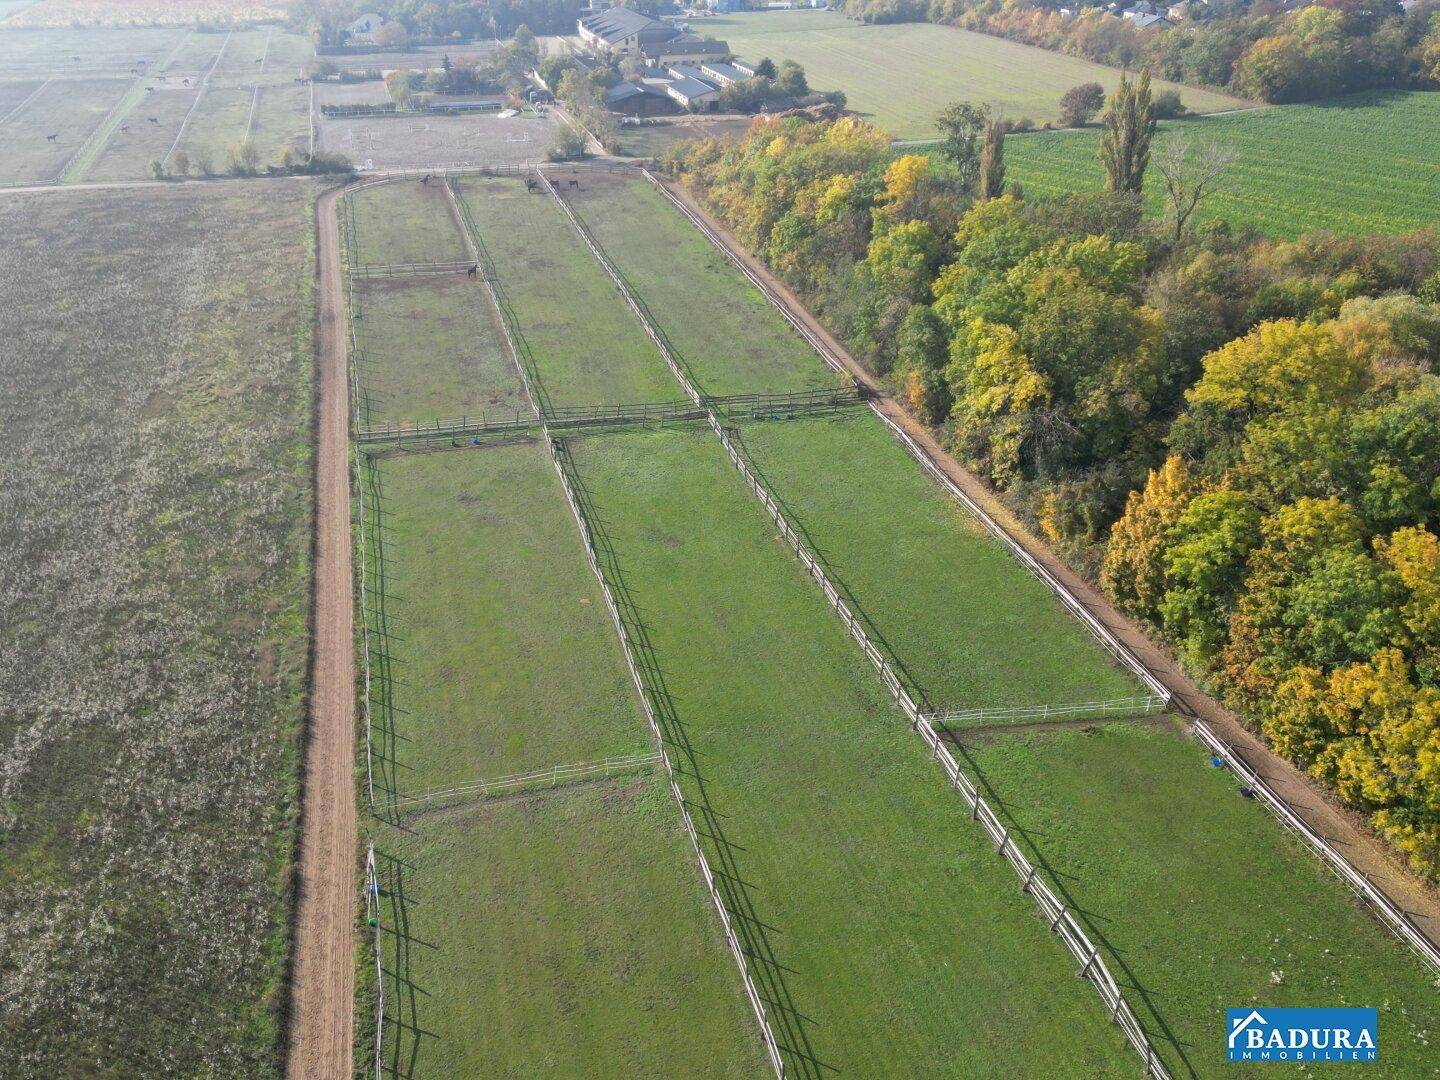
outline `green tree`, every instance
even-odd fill
[[[1006,124],[1002,116],[994,116],[988,120],[985,128],[979,165],[978,198],[985,201],[997,198],[1004,192],[1005,167],[1004,160],[1004,144]]]
[[[1156,124],[1150,86],[1150,74],[1147,66],[1133,84],[1125,74],[1111,97],[1104,120],[1105,130],[1101,140],[1100,157],[1106,172],[1106,188],[1111,192],[1139,194],[1142,190],[1152,139]]]
[[[964,191],[973,192],[977,183],[980,166],[981,138],[989,119],[987,111],[979,105],[969,102],[956,102],[944,108],[939,115],[936,122],[940,135],[939,149],[956,167]]]
[[[1068,127],[1083,127],[1089,123],[1105,104],[1105,90],[1100,83],[1091,81],[1072,87],[1063,94],[1059,104],[1061,125]]]
[[[1239,492],[1224,488],[1199,495],[1181,512],[1166,532],[1163,560],[1164,594],[1158,609],[1163,626],[1189,661],[1203,668],[1226,638],[1230,612],[1242,583],[1249,555],[1260,541],[1260,514],[1248,497]]]

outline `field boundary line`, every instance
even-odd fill
[[[1109,1011],[1112,1022],[1119,1026],[1142,1060],[1147,1076],[1169,1080],[1168,1072],[1104,959],[1069,909],[1058,898],[1016,844],[973,782],[965,776],[887,659],[873,643],[861,623],[768,488],[752,468],[713,410],[709,410],[709,423],[729,457],[880,676],[896,704],[931,749],[970,809],[972,819],[980,822],[1021,881],[1022,891],[1030,895],[1048,922],[1050,930],[1058,934],[1081,965],[1078,975],[1090,982]],[[601,253],[586,229],[542,172],[542,178],[575,227],[645,325],[648,333],[661,349],[673,373],[699,405],[702,397],[683,375],[657,327],[651,326],[642,303],[630,293],[629,286]]]
[[[208,88],[209,80],[227,49],[234,31],[228,31],[225,39],[212,61],[210,66],[200,80],[195,99],[183,118],[175,139],[162,161],[162,166],[168,168],[170,161],[182,140],[194,113],[203,99]]]
[[[253,92],[251,106],[247,118],[247,122],[243,139],[244,143],[250,141],[253,129],[254,119],[260,96],[260,87],[258,83],[253,87]]]
[[[370,927],[376,971],[376,1029],[374,1058],[375,1080],[383,1080],[383,1039],[386,1013],[385,982],[381,946],[382,926],[380,916],[380,892],[373,839],[368,841],[368,849],[365,872],[365,886],[367,923]]]
[[[413,805],[473,797],[482,799],[543,788],[548,789],[640,770],[659,761],[659,753],[654,751],[647,754],[636,754],[607,759],[597,762],[579,762],[553,765],[546,769],[462,782],[451,787],[409,795],[397,793],[397,802]]]
[[[686,802],[676,779],[676,772],[666,748],[665,739],[650,698],[650,691],[637,663],[631,637],[601,565],[595,543],[561,459],[559,445],[549,432],[510,327],[510,311],[501,305],[492,272],[482,279],[485,288],[500,317],[502,331],[542,430],[545,443],[581,537],[587,560],[598,582],[613,623],[659,757],[666,770],[669,786],[727,941],[740,973],[746,995],[756,1016],[768,1056],[777,1076],[784,1080],[786,1070],[765,1007],[715,881],[715,877],[700,842]],[[491,272],[495,268],[472,221],[466,213],[449,177],[445,184],[457,216],[466,224],[464,233],[478,261],[483,260]]]
[[[1150,694],[1104,700],[1025,706],[979,708],[929,713],[924,716],[931,723],[951,724],[970,723],[987,723],[1008,720],[1032,720],[1042,722],[1081,718],[1090,715],[1099,714],[1104,717],[1146,716],[1165,711],[1170,706],[1170,698]]]
[[[54,76],[50,76],[43,79],[38,87],[0,119],[0,125],[7,123],[22,111],[52,83],[56,81]]]
[[[1140,676],[1147,686],[1179,704],[1193,730],[1257,792],[1262,793],[1261,801],[1277,815],[1285,827],[1291,829],[1348,885],[1380,914],[1381,921],[1394,935],[1409,946],[1433,972],[1440,976],[1440,948],[1384,890],[1373,884],[1368,874],[1355,866],[1294,810],[1230,745],[1219,739],[1211,725],[1160,681],[1150,668],[1093,615],[1082,601],[986,511],[951,480],[929,453],[881,409],[879,401],[872,398],[868,404],[924,470],[1012,551],[1030,571],[1040,578],[1125,666]],[[646,168],[641,170],[677,208],[794,323],[787,301],[750,270],[724,239]],[[807,333],[807,338],[828,360],[832,353],[819,339]],[[1262,753],[1273,755],[1273,751],[1262,745]]]

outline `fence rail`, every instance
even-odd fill
[[[811,550],[721,422],[715,410],[709,409],[708,421],[736,467],[879,674],[883,684],[932,751],[970,808],[972,817],[980,822],[1022,881],[1022,890],[1030,895],[1045,916],[1052,931],[1057,933],[1081,965],[1079,974],[1093,985],[1115,1021],[1140,1055],[1148,1076],[1169,1080],[1169,1074],[1103,958],[1066,905],[1059,900],[1011,838],[976,786],[963,774],[908,691],[891,661],[874,645],[864,627],[827,574],[817,555]],[[704,400],[685,375],[659,329],[652,324],[647,310],[546,177],[545,184],[594,255],[606,270],[661,351],[676,378],[698,405]],[[573,506],[584,532],[584,524],[577,506]]]
[[[931,723],[948,724],[964,724],[1024,720],[1036,720],[1040,721],[1074,719],[1090,716],[1105,717],[1140,716],[1152,715],[1166,710],[1170,704],[1169,698],[1151,694],[1110,699],[1052,705],[1021,706],[1004,708],[981,708],[926,714],[925,719]]]
[[[439,276],[465,272],[469,272],[475,266],[474,262],[465,260],[385,264],[352,264],[349,269],[350,274],[357,278],[383,278],[421,276]]]
[[[675,772],[651,698],[652,690],[640,673],[631,636],[601,564],[594,539],[562,461],[561,452],[543,420],[536,391],[532,387],[520,346],[511,330],[512,310],[503,302],[494,269],[477,228],[449,181],[445,187],[464,224],[472,251],[487,264],[486,289],[501,316],[501,329],[537,417],[541,419],[547,448],[578,529],[590,568],[596,577],[616,631],[660,759],[666,770],[668,783],[731,952],[737,964],[747,996],[756,1015],[765,1049],[777,1076],[783,1080],[786,1070],[762,999],[758,991],[708,861],[701,846],[685,799],[678,785]]]
[[[367,924],[371,927],[376,974],[376,1026],[374,1060],[375,1080],[383,1080],[383,1043],[386,1009],[385,984],[381,948],[380,895],[374,844],[372,840],[368,845],[365,883]]]
[[[397,800],[410,806],[474,797],[486,798],[558,786],[563,783],[575,783],[597,777],[603,778],[622,773],[634,772],[659,761],[658,751],[647,754],[631,755],[595,762],[582,762],[552,766],[538,771],[470,781],[447,788],[411,795],[397,795]]]

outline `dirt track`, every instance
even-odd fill
[[[1440,944],[1440,895],[1403,867],[1361,821],[1336,804],[1292,765],[1276,756],[1232,714],[1206,695],[1181,669],[1174,657],[1115,609],[1106,598],[1025,529],[984,484],[959,464],[936,440],[931,432],[905,412],[873,377],[808,311],[799,298],[738,243],[726,228],[680,186],[662,178],[663,184],[722,236],[728,249],[775,290],[796,317],[815,332],[859,381],[875,393],[882,412],[911,435],[950,478],[1038,560],[1171,691],[1181,711],[1200,717],[1302,817],[1378,887],[1409,913],[1419,928],[1431,941]]]
[[[336,191],[320,198],[316,214],[319,281],[319,371],[317,381],[316,511],[312,682],[304,759],[295,938],[290,991],[290,1037],[286,1073],[291,1078],[347,1080],[352,1076],[356,854],[356,818],[354,776],[355,696],[345,334],[338,232],[334,208]]]

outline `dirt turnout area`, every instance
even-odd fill
[[[372,117],[325,119],[319,121],[319,145],[323,150],[344,153],[361,171],[425,168],[461,168],[540,161],[550,143],[554,126],[554,119],[520,116],[501,120],[493,115],[448,117]]]

